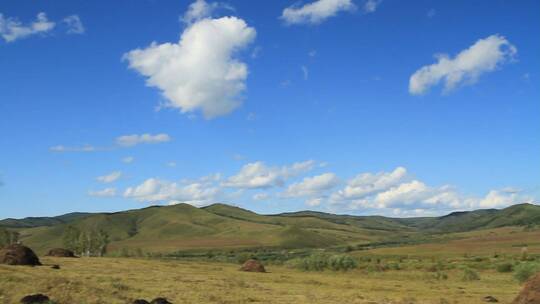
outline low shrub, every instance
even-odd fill
[[[346,255],[335,255],[330,257],[328,263],[331,269],[335,271],[345,271],[357,268],[358,264],[356,260],[350,256]]]
[[[463,275],[462,280],[465,281],[471,281],[480,280],[480,278],[479,274],[475,270],[468,268],[464,268],[463,271]]]
[[[448,277],[447,273],[439,271],[437,271],[435,275],[435,279],[440,280],[447,280],[448,278]]]
[[[538,272],[540,271],[540,265],[535,263],[522,263],[515,267],[514,279],[518,280],[521,284],[522,283],[526,281],[532,276]]]
[[[322,271],[328,267],[328,264],[329,256],[324,254],[318,253],[317,254],[313,254],[305,258],[301,259],[298,265],[299,268],[305,271]]]
[[[383,264],[377,264],[373,263],[369,265],[364,269],[369,273],[374,272],[382,272],[388,270],[387,266]]]
[[[401,265],[398,263],[390,263],[387,265],[388,269],[393,270],[401,270]]]
[[[430,272],[434,272],[438,271],[438,269],[437,264],[429,264],[431,265],[427,265],[424,269],[425,271]]]
[[[254,258],[254,255],[250,253],[241,253],[236,256],[237,261],[239,264],[243,264],[248,260]]]
[[[309,256],[305,258],[294,261],[294,265],[298,268],[305,271],[322,271],[326,269],[330,269],[336,271],[345,271],[357,268],[358,264],[356,260],[350,256],[346,255],[329,255],[321,253],[317,253]]]
[[[486,258],[482,257],[474,257],[473,260],[475,262],[481,262],[486,260]]]
[[[528,260],[528,247],[524,246],[526,247],[522,247],[521,252],[521,260],[524,261]]]
[[[513,267],[514,268],[512,263],[507,263],[509,262],[505,263],[504,263],[497,265],[496,270],[501,273],[508,273],[513,271]]]

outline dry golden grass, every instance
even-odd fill
[[[30,293],[44,293],[60,304],[127,303],[136,298],[152,299],[161,295],[176,304],[183,303],[370,303],[459,303],[468,304],[483,303],[482,298],[488,295],[495,296],[502,303],[509,303],[519,290],[519,285],[512,279],[511,274],[501,274],[490,271],[481,272],[481,281],[462,282],[460,270],[448,271],[449,280],[439,281],[434,279],[431,274],[424,271],[406,270],[367,273],[359,269],[348,273],[324,272],[304,272],[280,266],[267,266],[268,273],[246,273],[238,271],[239,265],[202,262],[169,261],[117,258],[42,258],[44,264],[60,264],[61,270],[54,270],[47,266],[38,267],[10,266],[0,265],[0,303],[17,303],[20,298]]]

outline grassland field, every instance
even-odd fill
[[[55,270],[48,267],[28,267],[0,266],[0,303],[17,303],[19,299],[28,294],[43,293],[59,304],[126,304],[136,298],[151,299],[160,296],[168,298],[173,303],[348,303],[397,303],[438,303],[461,303],[466,304],[483,303],[483,297],[490,295],[495,297],[502,303],[509,303],[521,288],[509,273],[498,273],[493,270],[480,271],[481,280],[470,282],[463,281],[461,271],[456,269],[446,271],[449,279],[437,280],[435,273],[423,269],[393,270],[370,272],[360,269],[344,272],[325,271],[321,272],[306,272],[284,266],[267,265],[267,273],[248,273],[238,271],[239,266],[234,264],[197,261],[167,261],[126,258],[82,258],[78,259],[42,258],[44,264],[60,264],[61,270]]]
[[[59,304],[126,304],[137,298],[151,299],[160,296],[165,297],[174,303],[301,303],[424,304],[466,304],[485,303],[483,297],[494,296],[501,303],[510,303],[521,288],[513,272],[497,272],[497,265],[508,263],[515,265],[522,263],[540,263],[540,231],[524,231],[522,227],[506,227],[450,235],[450,241],[363,250],[355,250],[345,253],[358,261],[358,268],[347,271],[304,271],[294,266],[294,261],[265,261],[268,273],[248,273],[239,271],[239,264],[232,261],[225,263],[214,257],[192,259],[176,258],[172,259],[107,257],[103,258],[62,258],[40,257],[45,266],[35,267],[0,265],[0,303],[5,304],[17,303],[20,298],[28,294],[43,293]],[[479,275],[479,280],[464,280],[464,269],[470,269]],[[523,249],[526,245],[527,261],[523,261]],[[48,266],[59,264],[61,269],[55,270]]]

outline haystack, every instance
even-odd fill
[[[68,257],[72,258],[76,257],[73,251],[67,249],[59,248],[55,248],[48,251],[47,256],[58,257]]]
[[[151,301],[150,304],[173,304],[170,302],[165,298],[159,297],[161,298],[156,298]]]
[[[32,266],[41,265],[40,261],[34,252],[29,248],[25,246],[18,244],[14,244],[6,246],[0,249],[0,264],[15,265],[28,265]]]
[[[516,299],[511,304],[540,304],[540,273],[538,273],[528,280],[522,289],[520,293]]]
[[[45,295],[41,294],[33,294],[35,295],[30,295],[23,297],[20,301],[21,304],[45,304],[50,303],[50,299]]]
[[[258,260],[250,259],[244,263],[240,269],[241,271],[254,272],[266,272],[266,271],[263,265]]]

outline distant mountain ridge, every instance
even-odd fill
[[[0,220],[0,227],[19,228],[27,228],[43,226],[52,226],[58,224],[66,223],[89,216],[96,214],[94,213],[90,213],[74,212],[58,216],[50,217],[28,217],[21,219],[8,218],[6,219]]]
[[[183,249],[258,247],[277,247],[292,248],[340,246],[350,244],[361,244],[407,238],[423,234],[461,232],[510,226],[540,225],[540,206],[531,204],[520,204],[499,210],[495,209],[455,212],[439,217],[393,218],[381,216],[369,216],[339,215],[321,212],[309,211],[292,212],[272,215],[263,215],[244,209],[224,204],[216,204],[200,208],[185,204],[171,206],[154,206],[140,209],[111,213],[71,213],[55,217],[36,217],[0,220],[0,227],[18,230],[21,234],[22,241],[42,251],[52,247],[60,246],[64,228],[70,225],[82,229],[103,229],[110,235],[112,251],[121,248],[141,248],[147,251],[171,251]]]

